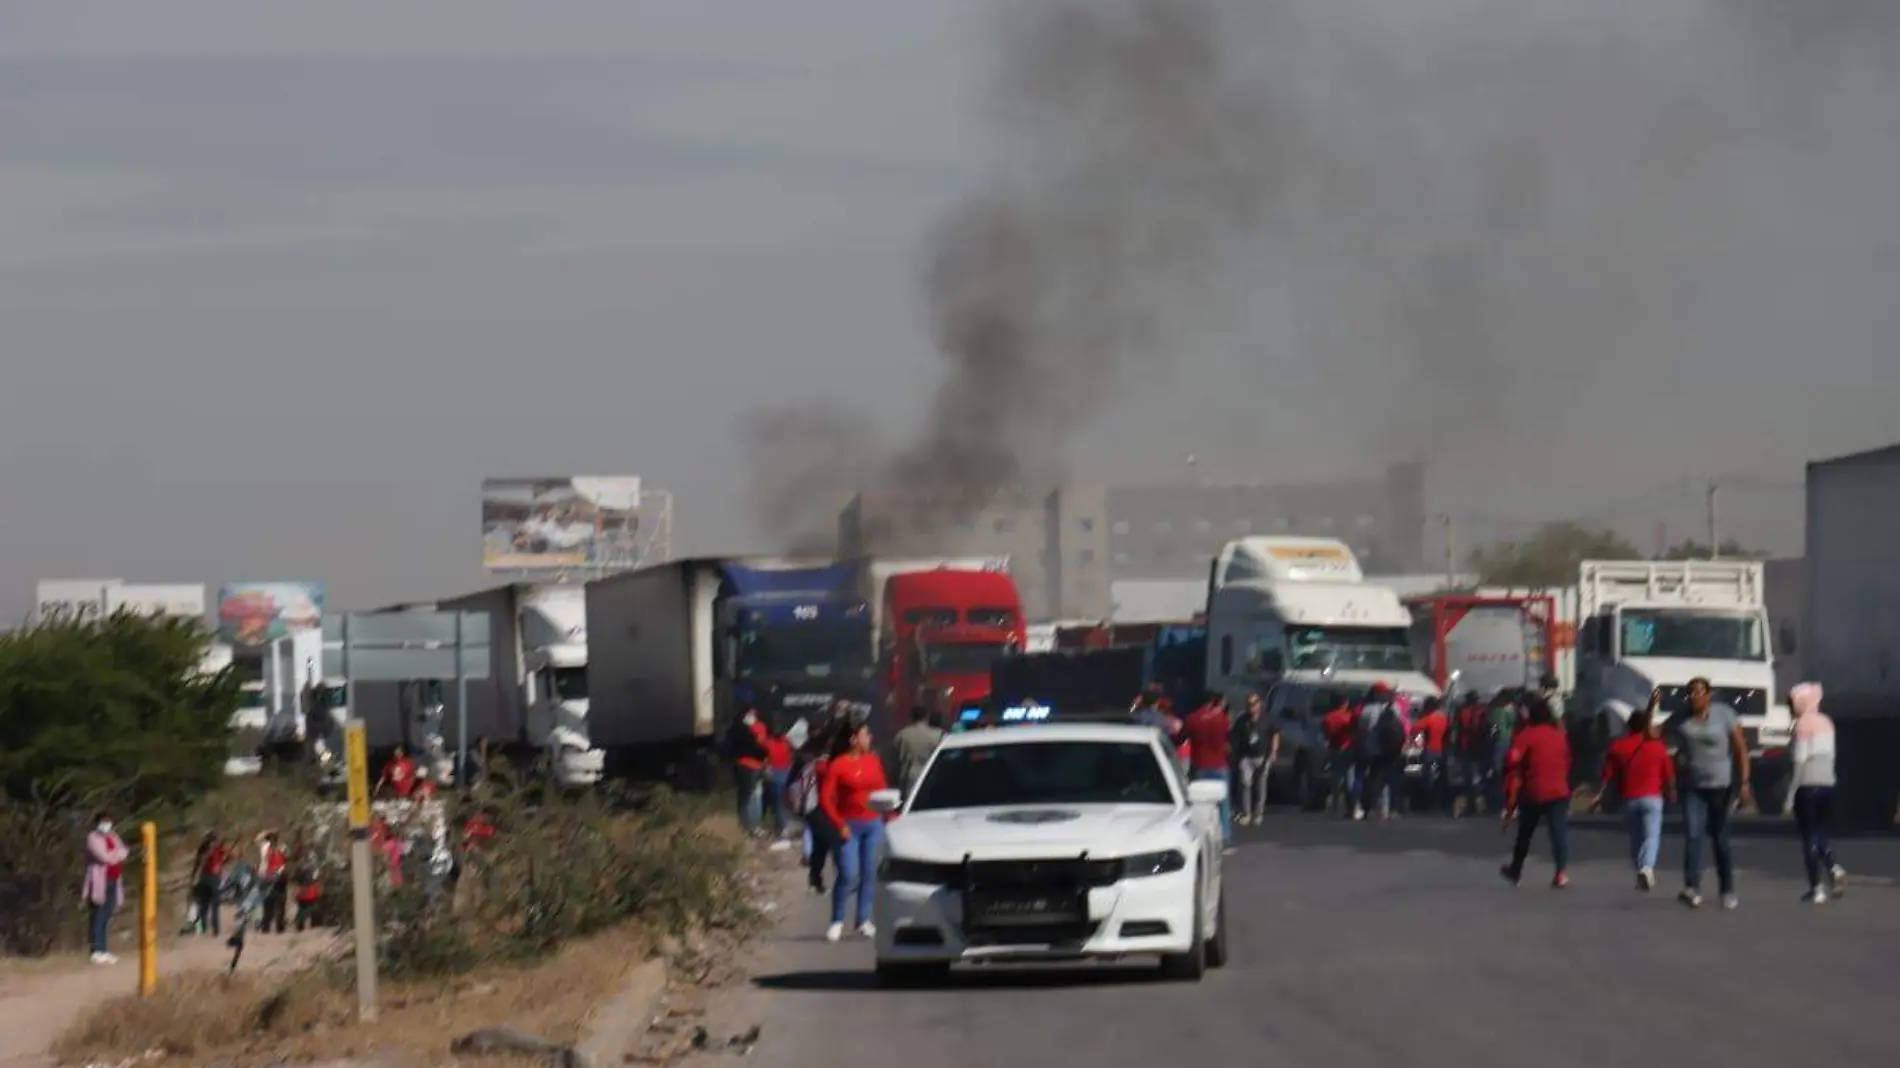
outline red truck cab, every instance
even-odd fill
[[[938,709],[950,721],[964,708],[981,705],[991,693],[991,666],[997,659],[1020,652],[1027,641],[1027,624],[1019,593],[1009,575],[1000,572],[940,569],[896,574],[885,580],[879,662],[885,689],[884,704],[894,726],[907,722],[909,709],[921,704]]]

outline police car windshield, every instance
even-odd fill
[[[909,812],[1017,805],[1145,804],[1174,805],[1170,783],[1150,743],[1065,740],[1061,741],[1028,741],[949,748],[940,751],[916,790]]]

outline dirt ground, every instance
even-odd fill
[[[91,965],[84,956],[70,955],[35,961],[10,961],[0,968],[0,1068],[17,1068],[54,1064],[50,1052],[58,1038],[87,1013],[120,997],[136,996],[138,980],[137,948],[117,946],[122,959],[114,965]],[[239,971],[241,976],[283,976],[294,970],[294,965],[311,959],[332,941],[329,931],[298,935],[249,937]],[[222,971],[228,964],[231,952],[218,937],[172,939],[160,949],[160,991],[199,973]]]

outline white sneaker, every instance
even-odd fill
[[[1652,890],[1655,885],[1655,874],[1652,868],[1643,868],[1638,871],[1638,885],[1640,890],[1647,891]]]
[[[774,841],[769,848],[772,852],[788,851],[792,848],[792,844],[789,839],[781,838]]]
[[[108,965],[118,963],[118,958],[110,953],[92,953],[90,957],[91,963],[98,965]]]
[[[1356,821],[1364,821],[1366,818],[1366,812],[1363,808],[1355,807],[1353,811],[1353,819]]]
[[[1739,898],[1735,893],[1722,894],[1722,907],[1726,910],[1736,910],[1739,906]]]
[[[1823,887],[1816,886],[1801,898],[1802,902],[1816,905],[1825,904],[1829,899],[1827,891]]]
[[[1685,888],[1678,896],[1678,901],[1688,908],[1699,908],[1703,900],[1699,892],[1692,889]]]
[[[1844,891],[1848,878],[1848,874],[1845,868],[1837,864],[1830,869],[1829,878],[1833,893],[1837,896]]]
[[[844,927],[842,923],[832,923],[827,929],[825,936],[827,941],[835,943],[842,939]]]
[[[866,938],[875,938],[876,930],[874,923],[870,922],[864,922],[857,930],[859,935]]]

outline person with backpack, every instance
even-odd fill
[[[828,751],[820,748],[820,743],[830,745],[836,738],[829,732],[814,734],[802,757],[802,763],[793,776],[788,788],[790,807],[804,822],[804,851],[808,874],[808,885],[812,895],[821,896],[826,892],[824,877],[825,866],[835,848],[836,836],[819,804],[819,788],[829,757]]]
[[[1391,819],[1393,786],[1405,743],[1405,726],[1398,710],[1392,688],[1381,681],[1372,685],[1361,707],[1358,722],[1359,775],[1361,791],[1354,813],[1354,820],[1364,820],[1369,812],[1376,810],[1381,819]]]

